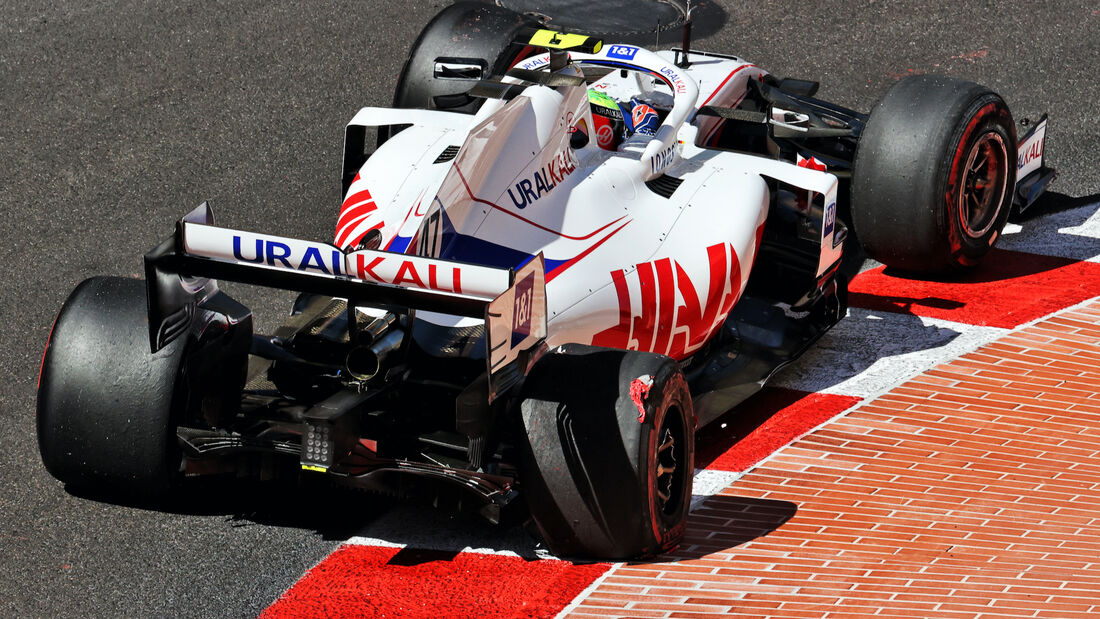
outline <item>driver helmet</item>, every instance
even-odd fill
[[[622,141],[628,129],[628,122],[624,118],[624,111],[615,99],[603,92],[589,88],[588,95],[593,121],[593,129],[598,147],[607,150],[616,150]]]

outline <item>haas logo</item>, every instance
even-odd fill
[[[705,299],[701,298],[695,284],[681,265],[669,257],[641,264],[628,276],[622,269],[611,273],[618,298],[620,320],[618,324],[596,334],[591,343],[598,346],[655,352],[681,359],[699,348],[722,325],[740,294],[742,275],[736,252],[731,244],[720,243],[708,247],[709,281]],[[631,287],[638,291],[635,297],[640,299],[640,306],[632,306]]]

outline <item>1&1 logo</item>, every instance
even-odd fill
[[[638,50],[636,47],[624,45],[610,45],[606,54],[608,58],[615,58],[625,60],[633,60]]]
[[[511,347],[514,348],[531,334],[531,324],[533,305],[533,295],[535,274],[531,272],[516,285],[513,310],[513,319],[511,343]]]

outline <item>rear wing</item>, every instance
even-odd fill
[[[350,302],[400,311],[419,309],[484,319],[488,304],[512,287],[512,270],[374,250],[361,250],[346,254],[332,244],[279,237],[216,227],[209,206],[205,202],[178,221],[173,235],[144,256],[147,285],[150,347],[154,353],[187,331],[198,307],[218,292],[217,280],[221,280],[345,298]]]

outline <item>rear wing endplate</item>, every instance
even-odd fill
[[[491,402],[517,383],[546,349],[545,340],[547,333],[547,306],[545,288],[545,261],[541,252],[517,270],[513,285],[488,305],[485,315],[488,351],[487,360],[489,379],[489,401]]]

